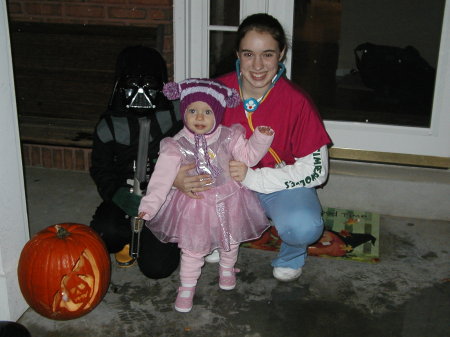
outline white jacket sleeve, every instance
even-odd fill
[[[316,151],[302,158],[297,158],[294,164],[285,166],[281,168],[271,168],[267,167],[256,169],[248,169],[246,176],[242,184],[252,190],[262,193],[270,193],[286,189],[290,189],[302,187],[310,188],[322,185],[327,180],[328,174],[328,150],[326,144]]]

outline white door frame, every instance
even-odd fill
[[[0,151],[2,158],[0,165],[0,219],[2,219],[0,223],[0,321],[16,321],[28,307],[20,291],[17,276],[17,269],[18,261],[22,248],[29,238],[29,233],[21,154],[21,151],[14,86],[6,3],[2,1],[0,6],[0,129]]]

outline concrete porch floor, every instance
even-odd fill
[[[299,280],[291,283],[283,283],[273,279],[270,262],[276,253],[245,248],[241,249],[237,266],[240,270],[237,289],[230,291],[219,290],[217,282],[218,277],[217,264],[206,264],[198,284],[193,310],[185,315],[174,311],[173,305],[178,285],[178,273],[161,280],[151,280],[142,275],[136,266],[126,269],[118,268],[113,262],[111,285],[102,302],[90,313],[77,319],[66,321],[55,321],[42,317],[30,309],[17,321],[28,329],[33,337],[81,337],[87,336],[110,337],[141,336],[175,337],[180,336],[213,337],[231,336],[262,337],[292,337],[296,336],[319,337],[373,337],[445,337],[450,336],[450,273],[449,254],[450,222],[418,219],[381,215],[380,242],[380,262],[376,264],[310,257]],[[89,224],[92,215],[100,201],[93,183],[88,173],[27,167],[25,173],[30,235],[47,226],[63,222],[75,222]]]

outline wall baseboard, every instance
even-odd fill
[[[450,221],[450,171],[445,169],[436,169],[389,165],[351,162],[332,160],[330,164],[330,174],[327,184],[317,192],[323,206],[376,212],[385,215]]]

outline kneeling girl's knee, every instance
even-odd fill
[[[289,245],[294,246],[304,247],[313,243],[319,239],[323,231],[323,221],[321,217],[310,217],[304,216],[300,219],[293,219],[277,226],[278,233],[283,241],[284,242]]]

